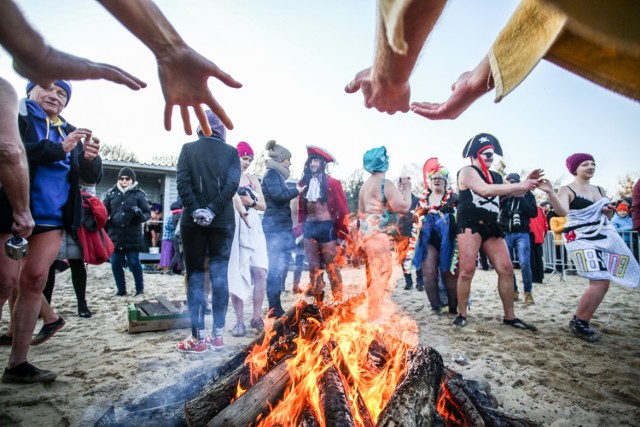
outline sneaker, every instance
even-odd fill
[[[520,294],[518,293],[520,292],[516,291],[514,293],[514,301],[518,301],[519,299]]]
[[[466,325],[466,317],[462,316],[463,315],[458,314],[456,318],[453,320],[452,325],[459,327],[465,327]]]
[[[219,336],[213,337],[210,334],[205,337],[205,341],[210,349],[214,351],[222,351],[224,348],[223,336]]]
[[[533,297],[531,292],[525,292],[525,296],[524,303],[527,304],[535,304]]]
[[[43,324],[40,331],[38,333],[32,340],[31,345],[36,346],[44,343],[54,336],[56,332],[62,328],[65,324],[65,320],[60,315],[57,320],[53,322],[47,324]]]
[[[246,327],[244,323],[242,322],[237,322],[233,328],[231,332],[232,336],[237,337],[241,337],[245,336],[246,332]]]
[[[588,342],[597,342],[601,340],[601,336],[598,332],[593,329],[589,328],[589,323],[582,320],[578,318],[574,315],[569,325],[572,332],[575,335],[579,338],[584,340]]]
[[[199,340],[192,336],[191,336],[186,339],[177,343],[175,347],[178,352],[185,353],[203,353],[207,351],[207,343],[203,340]]]
[[[5,368],[2,378],[2,383],[25,383],[29,384],[34,383],[47,383],[53,381],[58,376],[54,372],[42,370],[26,362],[23,363],[12,368]]]

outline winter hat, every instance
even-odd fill
[[[129,167],[123,167],[120,171],[118,175],[118,178],[125,176],[130,178],[134,181],[136,181],[136,175],[134,171]]]
[[[206,115],[213,134],[219,136],[221,139],[226,141],[226,131],[224,125],[215,113],[210,110],[206,110],[205,113]],[[203,130],[200,125],[197,128],[197,132],[199,136],[204,136]]]
[[[268,151],[268,156],[275,161],[280,162],[291,158],[291,152],[283,146],[277,144],[275,140],[271,140],[266,143],[266,148]]]
[[[151,211],[156,212],[161,212],[163,209],[162,205],[161,205],[157,203],[153,203],[150,208]]]
[[[370,173],[379,172],[386,172],[389,167],[389,158],[385,145],[380,147],[374,148],[367,151],[363,156],[363,166],[366,171]]]
[[[250,145],[246,142],[242,141],[237,144],[237,150],[240,158],[241,157],[246,156],[255,157],[254,152]]]
[[[629,212],[629,208],[627,204],[625,203],[620,203],[616,208],[616,212],[619,212],[623,211],[628,213]]]
[[[508,181],[515,181],[515,183],[519,183],[521,179],[520,180],[520,175],[516,173],[511,173],[507,175],[505,179]]]
[[[65,107],[69,103],[71,96],[72,92],[72,88],[71,83],[69,80],[58,80],[54,82],[55,85],[60,87],[61,88],[66,92],[67,98],[65,105]],[[37,85],[36,83],[32,81],[28,81],[26,89],[27,96],[31,90]]]
[[[566,165],[569,171],[573,175],[575,175],[577,170],[578,166],[582,163],[589,160],[594,161],[593,156],[587,153],[575,153],[571,155],[566,159]]]

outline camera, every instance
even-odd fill
[[[10,258],[15,260],[19,260],[26,256],[28,252],[28,247],[29,245],[27,240],[18,236],[14,236],[5,242],[5,254]]]
[[[240,187],[239,189],[238,187],[237,193],[238,195],[243,196],[247,194],[247,188],[245,187]]]
[[[513,213],[510,224],[510,230],[512,230],[515,228],[519,228],[521,225],[521,221],[520,214],[516,212],[514,213]]]

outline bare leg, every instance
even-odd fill
[[[30,247],[29,255],[22,260],[18,277],[18,293],[12,313],[14,334],[8,368],[12,368],[27,361],[27,356],[33,332],[37,322],[37,316],[41,306],[41,302],[44,298],[42,294],[47,278],[49,267],[57,255],[61,243],[62,231],[57,230],[31,236],[29,239]],[[7,258],[3,253],[0,257]],[[6,263],[1,262],[4,266]]]
[[[457,305],[457,291],[458,271],[453,273],[449,272],[442,273],[448,297],[448,305],[450,313],[456,313]]]
[[[252,266],[251,271],[254,284],[253,295],[253,314],[252,318],[256,321],[262,317],[262,308],[265,297],[266,291],[266,277],[267,273],[265,269],[261,268],[253,267]]]
[[[422,262],[422,266],[423,278],[425,286],[425,290],[432,309],[434,311],[439,310],[440,306],[440,302],[438,292],[438,252],[434,246],[429,244],[427,247],[427,256]]]
[[[482,246],[495,270],[498,275],[498,291],[503,305],[505,320],[511,320],[515,318],[514,305],[513,267],[505,241],[501,238],[491,238],[484,242]]]
[[[311,284],[310,286],[314,295],[318,295],[323,291],[322,280],[323,270],[320,268],[321,252],[320,246],[316,239],[304,239],[304,247],[309,267],[309,277]]]
[[[230,294],[231,298],[232,305],[234,309],[235,314],[237,323],[243,323],[244,314],[243,313],[244,301],[240,298],[233,294]]]
[[[392,273],[392,262],[388,236],[380,233],[370,237],[366,240],[364,245],[367,258],[368,307],[369,319],[371,321],[380,320],[382,313],[382,304],[385,292]]]
[[[326,243],[320,244],[320,246],[326,269],[329,275],[330,283],[334,300],[338,300],[342,298],[343,285],[340,271],[336,262],[336,258],[338,251],[338,246],[337,241],[331,241]]]
[[[472,233],[470,229],[465,229],[464,233],[458,234],[459,261],[460,269],[457,285],[458,313],[465,318],[467,315],[468,301],[470,293],[470,288],[472,280],[475,274],[477,257],[480,248],[482,244],[481,236],[477,233]]]
[[[598,281],[594,280],[590,280],[588,289],[586,290],[581,298],[575,313],[576,317],[586,322],[589,322],[598,307],[602,301],[609,288],[610,281],[606,280],[602,280]]]

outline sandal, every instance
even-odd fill
[[[264,323],[261,317],[257,319],[252,319],[250,323],[250,325],[254,328],[259,332],[265,331],[264,330]]]
[[[237,337],[241,337],[245,336],[246,332],[246,327],[244,323],[242,322],[238,322],[233,328],[231,334],[232,336]]]
[[[529,330],[535,333],[537,330],[536,326],[530,325],[517,318],[512,319],[508,320],[503,318],[503,323],[504,325],[508,325],[519,329],[524,329]]]

